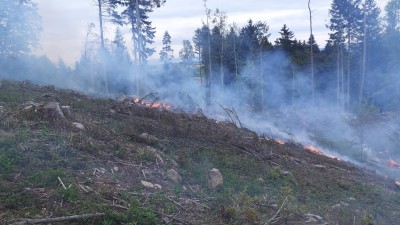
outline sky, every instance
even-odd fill
[[[88,24],[94,23],[98,32],[98,21],[97,8],[94,0],[36,0],[42,20],[41,47],[33,52],[37,55],[47,55],[52,61],[56,62],[61,58],[68,66],[73,66],[82,53],[86,36]],[[306,40],[309,36],[309,21],[308,0],[251,0],[247,1],[229,0],[207,0],[207,7],[213,11],[217,8],[226,13],[229,25],[234,22],[241,27],[250,19],[254,21],[264,21],[269,25],[271,36],[270,41],[273,42],[279,35],[279,31],[285,23],[294,33],[297,40]],[[162,37],[166,30],[170,33],[175,56],[178,57],[178,53],[182,46],[182,40],[192,40],[194,32],[206,20],[204,4],[203,0],[167,0],[164,6],[157,9],[149,15],[154,27],[156,27],[156,34],[154,46],[157,52],[150,59],[158,60]],[[311,4],[313,19],[313,32],[318,44],[323,47],[328,37],[329,30],[325,27],[329,20],[329,10],[332,0],[312,0]],[[112,40],[116,26],[110,23],[105,23],[106,37]],[[131,44],[129,30],[126,26],[122,29],[129,49]],[[388,0],[376,0],[382,11]]]

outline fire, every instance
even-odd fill
[[[135,98],[137,97],[133,98],[133,102],[137,104],[139,104],[149,108],[155,108],[162,109],[171,110],[172,107],[169,104],[160,102],[153,102],[151,103],[147,101],[141,101],[137,98]]]
[[[315,147],[313,146],[304,146],[304,148],[314,153],[321,155],[326,155],[324,153]]]
[[[284,142],[283,141],[278,139],[274,139],[275,142],[281,145],[284,145],[286,143]]]
[[[391,159],[387,161],[388,165],[391,167],[395,168],[399,168],[400,170],[400,164],[395,161],[396,160]],[[399,183],[400,185],[400,180],[398,181]]]

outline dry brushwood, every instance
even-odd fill
[[[44,224],[56,222],[62,222],[76,220],[83,220],[85,219],[102,217],[106,214],[102,213],[94,213],[92,214],[86,214],[69,216],[61,217],[50,218],[40,219],[22,219],[22,221],[10,224],[13,225],[23,225],[40,224]]]
[[[242,124],[237,113],[233,107],[231,108],[224,107],[223,105],[219,104],[221,108],[225,111],[230,118],[230,119],[233,124],[237,124],[238,122],[239,127],[239,128],[243,128]],[[236,120],[237,122],[235,122]]]

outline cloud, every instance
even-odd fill
[[[43,32],[41,36],[41,49],[36,50],[36,55],[47,54],[51,60],[57,60],[61,57],[69,65],[73,65],[75,61],[79,59],[83,47],[88,23],[95,23],[98,28],[97,8],[94,1],[70,0],[37,0],[39,11],[43,19]],[[270,25],[271,41],[275,40],[279,35],[279,31],[285,23],[294,32],[297,39],[306,40],[309,36],[309,14],[307,6],[308,0],[295,1],[291,0],[253,0],[249,2],[226,0],[207,0],[207,8],[214,10],[218,8],[227,13],[229,23],[235,22],[241,27],[251,18],[255,21],[265,21]],[[201,27],[206,18],[203,0],[167,0],[166,4],[149,15],[156,29],[155,46],[159,50],[164,31],[168,30],[171,35],[174,46],[180,46],[183,40],[191,40],[196,28]],[[323,47],[328,37],[329,30],[325,26],[329,17],[328,13],[331,1],[311,1],[311,7],[313,11],[313,27],[316,39],[319,45]],[[112,39],[115,26],[106,22],[106,37]],[[130,37],[129,29],[124,28],[125,36],[128,46]],[[383,0],[377,0],[378,5],[383,9],[387,1]],[[177,56],[180,47],[174,51]],[[158,54],[154,54],[153,58],[158,58]]]

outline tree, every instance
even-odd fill
[[[310,41],[309,39],[310,45],[310,52],[311,70],[312,92],[312,96],[313,104],[315,103],[315,99],[314,88],[315,88],[314,81],[314,57],[313,52],[314,54],[313,45],[313,41],[315,41],[314,39],[312,21],[312,14],[311,5],[310,7],[311,0],[309,0],[308,3],[309,14],[310,30]]]
[[[194,52],[193,47],[190,42],[189,40],[183,40],[182,44],[183,46],[179,53],[182,65],[187,69],[189,70],[193,65],[194,61]]]
[[[199,71],[201,82],[202,84],[203,82],[203,76],[205,79],[206,84],[208,87],[209,83],[210,75],[211,71],[210,52],[210,46],[208,41],[209,39],[210,32],[209,28],[205,25],[204,25],[200,28],[196,29],[193,39],[194,47],[195,45],[195,50],[199,56]]]
[[[114,9],[121,7],[123,12],[119,13],[113,13],[113,22],[122,25],[130,25],[131,27],[132,37],[134,50],[133,51],[134,60],[135,64],[140,65],[146,62],[148,57],[155,52],[154,48],[149,48],[148,45],[154,43],[153,39],[155,35],[155,29],[152,25],[152,23],[149,19],[148,14],[152,12],[155,7],[159,7],[166,2],[164,0],[110,0],[110,7]]]
[[[159,54],[160,55],[160,59],[163,63],[166,68],[168,68],[172,61],[173,55],[173,50],[171,46],[171,37],[167,30],[165,32],[162,41],[162,49]]]
[[[211,22],[215,25],[215,35],[213,35],[213,39],[220,42],[219,43],[219,60],[221,88],[223,88],[225,84],[224,65],[223,61],[224,59],[225,42],[226,42],[225,38],[226,32],[226,24],[227,18],[226,13],[221,11],[218,8],[214,13],[214,17]]]
[[[296,42],[294,39],[294,33],[288,28],[286,24],[284,24],[279,33],[282,36],[275,41],[275,45],[283,50],[287,53],[289,54],[293,53]]]
[[[18,56],[31,53],[32,48],[38,47],[39,34],[41,30],[41,19],[38,13],[37,5],[30,0],[0,0],[0,57],[3,59],[10,56]]]
[[[154,42],[153,39],[155,35],[155,29],[152,25],[152,23],[149,19],[148,14],[152,12],[155,7],[159,7],[166,2],[163,0],[109,0],[113,18],[113,22],[122,25],[130,25],[130,29],[132,34],[133,48],[133,60],[136,67],[136,93],[139,97],[140,93],[139,77],[143,72],[142,66],[147,62],[147,58],[155,52],[154,48],[147,47]]]
[[[126,44],[124,40],[124,38],[120,29],[118,27],[115,32],[114,40],[112,42],[112,50],[111,52],[113,57],[116,62],[123,64],[130,64],[130,58]]]
[[[363,52],[360,83],[359,94],[359,104],[361,104],[363,100],[365,80],[368,74],[366,73],[376,72],[377,67],[377,63],[379,63],[380,57],[376,57],[375,55],[381,55],[377,54],[382,48],[382,35],[380,15],[381,11],[374,0],[365,0],[363,7],[363,32],[362,36],[363,44]],[[367,88],[371,89],[371,83],[367,83]],[[374,78],[370,77],[367,79],[370,81]],[[369,90],[367,91],[373,91]]]
[[[352,44],[357,43],[361,33],[362,23],[362,13],[359,7],[361,0],[333,0],[329,13],[331,17],[330,22],[328,26],[332,33],[330,33],[330,38],[337,47],[337,103],[343,107],[350,102],[351,84],[350,86],[351,76],[351,62]],[[345,82],[344,71],[344,55],[343,48],[347,38],[347,83]],[[345,86],[347,86],[347,90],[345,90]]]

